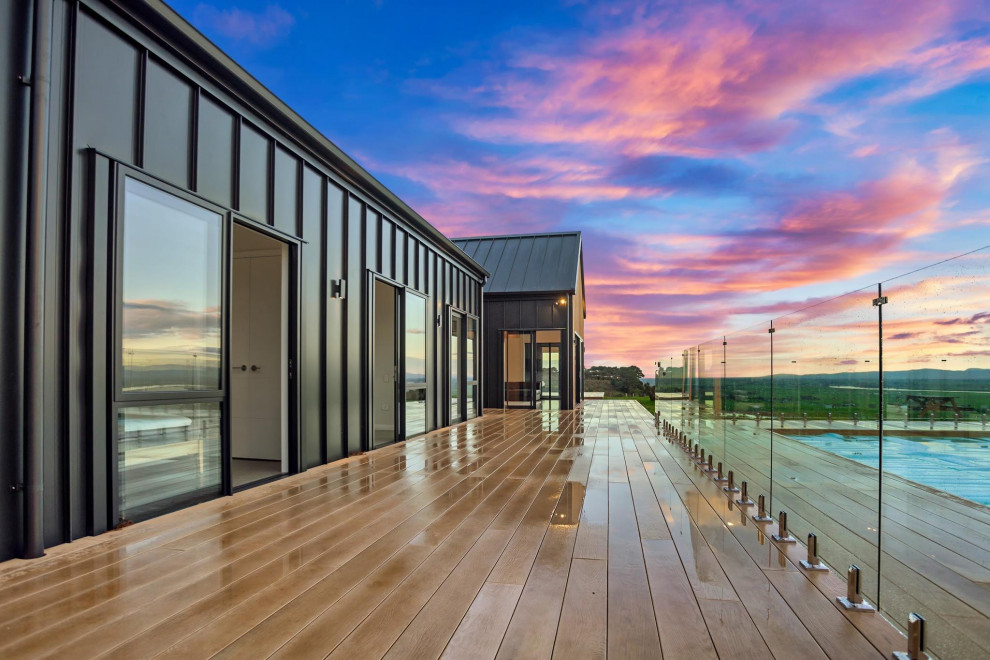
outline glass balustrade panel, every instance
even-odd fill
[[[987,634],[990,611],[990,540],[990,433],[986,426],[990,405],[990,248],[986,248],[882,283],[882,295],[888,298],[882,309],[884,385],[884,411],[880,606],[889,619],[904,628],[912,611],[925,618],[928,649],[941,658],[990,657],[990,638]]]
[[[772,339],[773,370],[772,389],[772,503],[772,516],[779,521],[780,511],[786,511],[788,534],[806,544],[809,533],[816,534],[818,557],[845,577],[849,565],[859,566],[862,595],[875,604],[878,596],[879,478],[879,346],[877,309],[873,304],[876,286],[831,299],[774,320]]]

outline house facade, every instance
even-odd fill
[[[163,3],[104,0],[0,0],[0,68],[0,203],[3,209],[0,372],[4,375],[0,397],[0,558],[37,556],[50,546],[101,532],[480,415],[482,287],[488,273]]]
[[[492,408],[514,408],[573,409],[583,399],[585,301],[582,238],[580,232],[565,232],[464,238],[455,238],[454,242],[491,273],[484,289],[484,406]]]

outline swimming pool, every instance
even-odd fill
[[[904,438],[885,435],[883,451],[884,471],[983,505],[990,506],[990,438],[930,437]],[[876,436],[846,436],[828,433],[814,436],[787,436],[792,439],[875,468],[879,466],[879,445]]]

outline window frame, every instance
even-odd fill
[[[113,185],[108,232],[110,243],[107,247],[111,272],[108,277],[109,345],[108,365],[109,377],[107,472],[109,491],[106,503],[110,528],[116,525],[121,513],[120,504],[121,475],[118,466],[120,446],[119,417],[121,411],[129,408],[188,403],[214,403],[218,405],[220,418],[220,456],[221,478],[217,494],[203,500],[231,493],[230,454],[230,428],[227,380],[229,353],[227,346],[229,339],[230,307],[228,262],[231,256],[231,227],[234,217],[231,211],[135,168],[110,159],[111,166],[116,170],[111,175]],[[220,215],[220,278],[219,282],[221,319],[220,365],[218,389],[165,392],[123,392],[123,236],[125,217],[126,182],[128,178]]]
[[[232,215],[229,211],[188,192],[124,165],[118,165],[111,232],[113,239],[112,253],[113,265],[110,297],[113,305],[112,352],[112,398],[115,409],[127,404],[181,401],[190,399],[226,401],[228,372],[229,307],[227,262],[232,248],[230,239]],[[125,223],[125,213],[126,181],[129,178],[167,194],[217,214],[220,219],[220,278],[219,282],[221,319],[220,326],[220,359],[218,387],[214,389],[165,392],[124,392],[123,387],[123,235]]]
[[[401,288],[400,305],[402,317],[402,329],[400,343],[400,354],[402,362],[401,380],[402,384],[400,401],[402,405],[401,419],[403,440],[423,435],[430,432],[430,418],[429,411],[431,404],[428,371],[431,367],[429,357],[429,335],[431,327],[430,304],[429,296],[418,291],[411,287],[406,286]],[[410,385],[407,381],[407,354],[406,337],[408,330],[406,326],[406,317],[407,295],[413,295],[422,299],[425,305],[425,332],[424,336],[425,348],[424,365],[426,370],[424,382]],[[406,402],[405,397],[407,392],[412,389],[425,391],[426,411],[427,412],[423,431],[412,435],[407,434]]]
[[[479,316],[471,313],[462,308],[448,304],[446,312],[447,329],[444,335],[444,342],[445,356],[444,361],[445,383],[443,388],[445,400],[444,408],[447,426],[462,423],[481,416],[480,399],[480,388],[481,320]],[[460,315],[463,320],[458,346],[458,383],[461,390],[458,394],[459,403],[458,410],[458,418],[456,422],[451,412],[451,351],[453,318],[454,314]],[[467,325],[468,320],[475,320],[477,329],[475,343],[474,372],[475,376],[471,382],[477,387],[475,397],[473,417],[469,417],[466,402],[466,396],[468,383],[466,376],[466,363]]]

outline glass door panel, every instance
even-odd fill
[[[450,422],[453,424],[462,421],[461,405],[461,373],[461,341],[463,317],[457,313],[451,313],[449,372]]]
[[[478,349],[477,345],[478,333],[478,319],[468,316],[465,343],[465,375],[466,393],[465,397],[466,417],[470,420],[478,415]]]
[[[125,175],[118,238],[116,320],[117,347],[115,353],[116,459],[111,468],[117,474],[116,513],[120,521],[138,521],[220,495],[223,489],[221,464],[222,403],[225,384],[221,380],[224,220],[223,214]]]
[[[220,390],[222,246],[222,217],[218,214],[128,177],[125,186],[121,268],[121,323],[120,388],[122,392],[172,392]]]
[[[406,292],[405,297],[405,387],[404,410],[406,438],[426,432],[427,428],[427,382],[426,378],[427,322],[427,302],[425,298]]]
[[[396,407],[398,360],[398,342],[396,305],[397,297],[397,288],[376,279],[374,285],[374,307],[373,358],[372,363],[373,377],[372,400],[373,408],[372,419],[373,425],[372,448],[392,443],[397,439]]]
[[[178,403],[121,408],[118,417],[117,467],[119,475],[119,515],[121,519],[136,522],[219,496],[221,492],[221,423],[220,402],[204,403],[186,401]]]
[[[504,339],[504,401],[506,407],[533,407],[535,403],[533,383],[533,337],[531,332],[506,332]]]
[[[549,345],[544,344],[539,346],[540,361],[539,362],[539,375],[541,398],[548,399],[559,399],[560,392],[559,388],[560,370],[559,358],[560,352],[559,345],[555,344]]]

